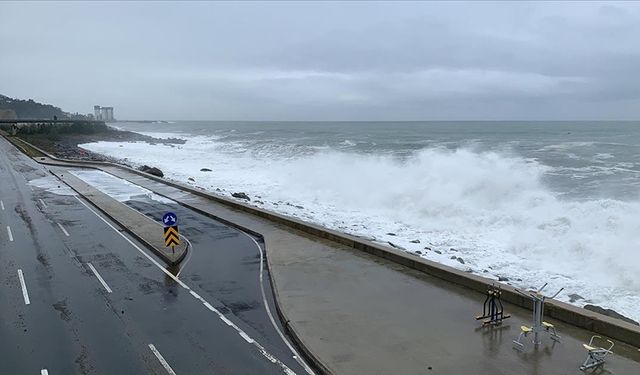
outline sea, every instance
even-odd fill
[[[160,168],[166,177],[228,196],[242,191],[251,198],[250,204],[397,248],[437,262],[521,288],[538,288],[546,283],[548,295],[564,287],[557,299],[580,306],[592,304],[611,309],[640,322],[640,122],[259,122],[177,121],[148,123],[122,122],[112,124],[119,128],[157,137],[185,139],[185,144],[130,142],[97,142],[80,145],[87,150],[121,159],[135,166],[146,164]]]

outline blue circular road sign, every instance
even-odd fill
[[[177,225],[177,216],[175,213],[171,212],[168,212],[164,214],[162,219],[164,226],[173,226]]]

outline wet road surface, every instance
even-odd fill
[[[175,211],[180,218],[181,230],[192,243],[191,253],[179,271],[179,280],[163,270],[160,262],[150,252],[79,197],[59,189],[46,169],[20,153],[4,140],[0,138],[0,338],[0,374],[36,374],[44,368],[50,374],[205,374],[277,374],[289,371],[301,374],[307,373],[283,337],[279,321],[268,313],[275,312],[268,276],[259,242],[244,233],[175,205],[142,198],[126,202],[129,206],[157,220],[165,211]]]

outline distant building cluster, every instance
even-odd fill
[[[102,107],[99,105],[95,105],[94,108],[94,114],[95,120],[103,121],[107,122],[114,121],[113,111],[113,107]]]

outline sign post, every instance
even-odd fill
[[[175,246],[180,244],[179,230],[177,224],[177,215],[172,212],[168,212],[164,214],[162,219],[164,227],[164,242],[166,247],[172,247],[172,252],[175,257]]]

